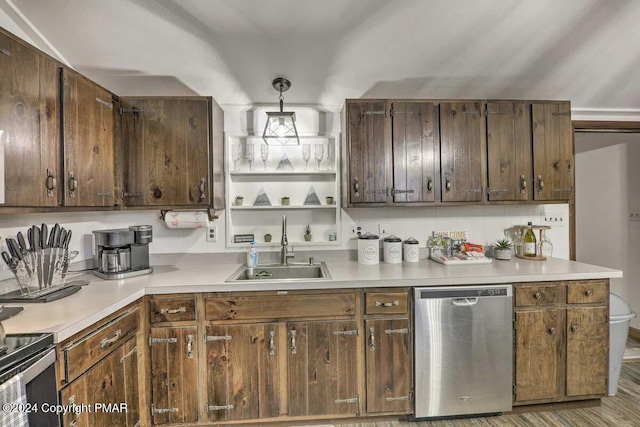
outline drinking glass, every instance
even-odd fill
[[[330,142],[327,145],[327,155],[328,169],[331,170],[333,169],[335,161],[335,145]]]
[[[239,143],[233,143],[231,149],[232,159],[234,163],[234,170],[238,171],[238,162],[241,158],[241,147]]]
[[[305,170],[306,170],[308,165],[308,161],[310,160],[311,153],[311,149],[310,144],[303,144],[302,147],[302,155],[303,159],[305,162]]]
[[[267,159],[268,161],[269,153],[269,146],[265,144],[266,145],[261,145],[260,148],[261,157],[263,161],[265,171],[267,169],[266,164]]]
[[[249,164],[250,168],[250,170],[253,170],[253,164],[255,151],[254,153],[254,144],[249,142],[246,145],[246,152],[245,156]]]
[[[319,171],[320,167],[320,164],[323,158],[324,154],[324,148],[323,144],[319,143],[314,145],[314,157],[317,162],[317,168]]]

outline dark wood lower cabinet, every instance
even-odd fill
[[[280,415],[280,384],[279,365],[280,357],[278,323],[254,323],[250,324],[226,325],[207,325],[206,330],[207,393],[206,409],[208,421],[246,420],[276,417]]]
[[[154,425],[196,422],[198,418],[198,391],[199,383],[197,373],[197,329],[194,325],[186,327],[157,327],[151,328],[150,342],[151,388],[151,407],[152,421]]]
[[[365,321],[366,351],[365,361],[366,365],[366,410],[367,414],[386,413],[411,413],[412,405],[410,396],[412,380],[409,319],[402,319],[374,319]]]

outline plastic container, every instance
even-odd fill
[[[360,235],[358,239],[358,263],[366,265],[372,265],[379,264],[379,236],[367,232],[367,233]]]
[[[403,256],[405,262],[419,262],[419,242],[412,237],[411,237],[403,242]]]
[[[630,322],[636,315],[625,301],[620,297],[614,293],[610,293],[610,305],[609,312],[610,334],[609,363],[609,384],[608,395],[613,396],[617,393],[618,383],[620,375],[626,344]]]
[[[398,237],[394,235],[391,235],[383,239],[383,262],[388,263],[395,264],[402,263],[402,240]]]
[[[255,247],[255,241],[250,243],[250,248],[247,254],[247,266],[250,267],[256,267],[258,263],[258,254]]]

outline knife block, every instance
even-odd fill
[[[22,260],[18,261],[11,269],[19,283],[22,296],[26,298],[34,298],[54,292],[65,287],[66,277],[70,261],[78,255],[78,251],[71,251],[60,248],[48,248],[35,251],[29,252],[24,255]]]

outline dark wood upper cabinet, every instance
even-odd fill
[[[487,147],[488,201],[522,201],[531,200],[532,194],[533,159],[531,125],[531,104],[524,102],[489,102],[486,107],[487,123]]]
[[[116,205],[114,140],[114,127],[112,94],[92,81],[72,70],[62,69],[62,90],[64,158],[64,206],[104,207]]]
[[[439,189],[440,145],[438,118],[438,107],[432,102],[392,102],[391,109],[392,143],[393,165],[393,185],[391,192],[394,203],[403,202],[409,203],[434,202]]]
[[[347,141],[346,148],[349,160],[348,167],[348,203],[355,205],[387,204],[390,179],[391,161],[389,127],[387,119],[387,102],[383,100],[358,100],[348,102],[347,124]]]
[[[5,202],[3,206],[26,207],[38,207],[57,206],[60,202],[59,177],[60,179],[59,148],[58,64],[48,57],[0,32],[0,142],[4,147],[5,183]]]
[[[124,154],[124,192],[123,197],[125,206],[169,206],[206,207],[212,205],[212,171],[210,135],[211,113],[211,98],[121,98],[122,112],[122,135]]]
[[[440,103],[440,110],[441,180],[442,202],[476,202],[484,200],[484,187],[485,155],[483,134],[484,128],[484,110],[482,102],[457,102],[453,103]]]
[[[574,157],[570,102],[533,103],[532,108],[532,125],[534,164],[534,190],[533,195],[535,201],[569,200],[573,197],[574,187]]]

